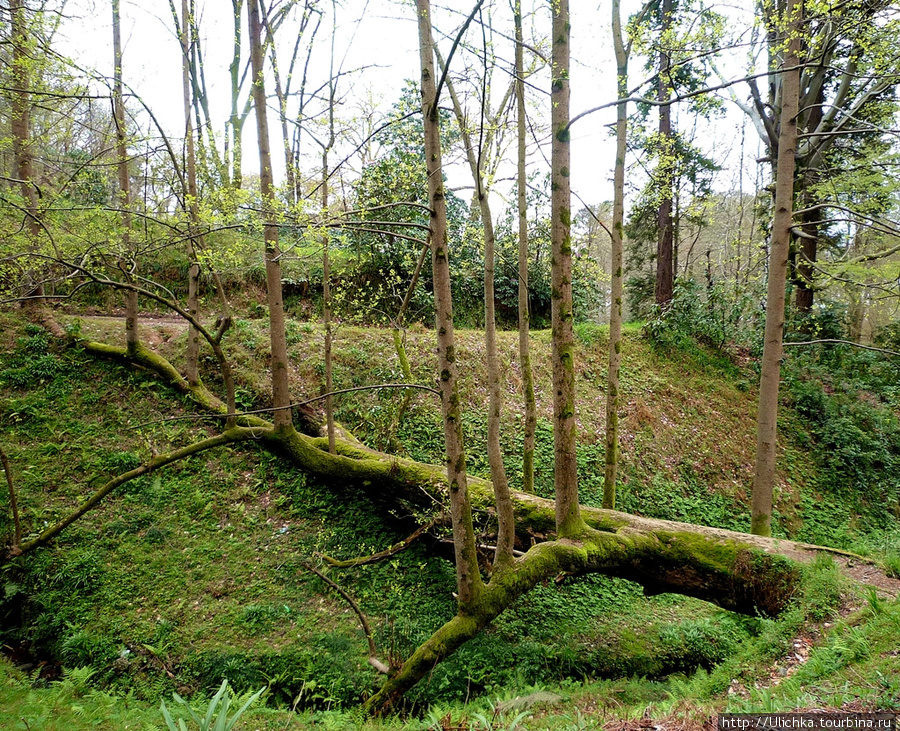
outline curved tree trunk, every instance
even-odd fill
[[[561,575],[596,573],[628,579],[643,586],[646,594],[675,593],[699,598],[740,613],[776,615],[785,609],[799,586],[800,573],[796,561],[810,560],[820,551],[829,549],[702,526],[639,517],[611,510],[580,507],[584,527],[577,539],[560,540],[554,534],[557,519],[555,502],[529,494],[512,491],[516,536],[523,547],[540,540],[509,566],[494,572],[488,585],[480,584],[477,595],[413,653],[367,704],[370,712],[385,713],[438,663],[476,635],[517,599],[537,584]],[[277,428],[255,416],[239,417],[241,428],[230,427],[221,435],[152,459],[147,464],[104,485],[75,512],[40,538],[41,545],[56,537],[60,531],[128,480],[198,451],[249,438],[290,460],[301,470],[338,489],[350,485],[361,487],[372,501],[386,508],[424,513],[449,500],[458,499],[459,489],[447,485],[445,467],[420,463],[371,450],[345,436],[336,439],[337,454],[328,453],[328,438],[306,436],[296,431]],[[465,483],[467,506],[486,516],[493,510],[494,492],[490,481],[468,477]],[[187,383],[162,357],[150,354],[140,362],[185,391]],[[223,413],[226,408],[202,387],[189,392],[212,412]],[[133,359],[122,349],[110,349],[110,354],[132,363]],[[37,547],[23,544],[20,552]],[[102,354],[101,346],[91,350]]]
[[[454,85],[448,74],[445,82],[452,102],[476,191],[476,195],[484,238],[484,261],[485,357],[488,385],[488,409],[487,450],[499,519],[495,564],[508,563],[512,560],[513,538],[513,520],[508,481],[500,441],[500,429],[503,404],[500,367],[496,336],[495,253],[496,239],[483,166],[486,145],[476,150],[471,137],[462,105],[455,91]],[[487,67],[482,71],[487,74]],[[439,63],[444,66],[439,57]]]

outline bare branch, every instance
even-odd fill
[[[377,651],[371,629],[367,620],[357,604],[348,593],[337,584],[311,565],[304,561],[300,561],[300,564],[309,571],[314,574],[335,591],[349,604],[359,619],[366,637],[369,649],[369,655],[368,662],[379,672],[383,674],[389,674],[389,668],[377,658]]]
[[[7,456],[1,447],[0,450],[0,458],[6,477],[8,487],[10,502],[10,506],[14,523],[14,547],[18,548],[21,542],[21,526],[16,495],[10,467]]]
[[[791,341],[782,343],[784,347],[791,346],[799,346],[821,344],[842,344],[862,349],[881,353],[896,357],[900,357],[900,352],[890,350],[862,344],[840,339],[820,339],[808,341]]]

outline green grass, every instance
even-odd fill
[[[208,453],[128,484],[50,547],[5,569],[2,576],[0,640],[15,647],[26,642],[52,672],[90,667],[92,686],[154,716],[154,704],[174,690],[203,697],[227,677],[241,693],[267,684],[270,706],[298,705],[338,728],[355,723],[349,710],[377,684],[356,618],[347,605],[300,565],[318,551],[345,558],[378,551],[410,532],[404,515],[388,515],[351,489],[324,488],[263,450],[243,447]],[[575,727],[575,710],[607,701],[635,709],[688,696],[719,704],[733,677],[754,678],[812,616],[777,621],[740,619],[704,603],[672,596],[647,598],[630,582],[599,577],[540,586],[500,617],[494,626],[441,666],[409,696],[412,703],[437,708],[479,697],[478,713],[489,713],[488,701],[526,695],[536,688],[567,688],[568,708],[546,713],[548,728]],[[11,460],[27,532],[53,521],[113,474],[210,433],[203,420],[158,421],[195,410],[150,377],[55,347],[40,331],[0,312],[0,439]],[[628,332],[623,373],[621,508],[647,515],[745,530],[752,461],[754,392],[742,384],[753,376],[708,350],[661,352]],[[403,658],[453,613],[453,568],[418,546],[382,564],[332,574],[370,616],[381,653]],[[821,467],[809,446],[791,440],[803,427],[799,420],[782,445],[778,500],[781,533],[857,544],[889,565],[900,554],[892,526],[875,533],[849,518],[841,494],[819,495]],[[397,424],[398,393],[374,390],[338,400],[338,418],[369,444],[422,460],[441,461],[441,423],[430,394],[417,394],[401,424]],[[604,328],[580,326],[577,353],[580,434],[579,475],[584,503],[600,504],[606,337]],[[336,388],[401,380],[389,331],[340,327],[336,346]],[[470,471],[486,476],[490,470],[483,456],[485,385],[480,333],[458,332]],[[246,406],[266,404],[266,337],[260,321],[241,320],[229,343]],[[537,446],[538,492],[550,495],[553,452],[546,331],[533,334],[540,415]],[[500,333],[508,402],[502,435],[512,485],[520,479],[521,413],[514,333]],[[320,327],[294,322],[290,330],[293,392],[298,396],[321,392]],[[433,379],[433,335],[411,328],[405,343],[419,384]],[[15,675],[14,702],[54,705],[57,685],[42,689]],[[82,331],[113,340],[121,323],[86,320]],[[826,566],[815,592],[831,608],[839,595]],[[176,332],[156,346],[177,361],[183,335]],[[88,715],[113,703],[98,696]],[[848,667],[865,660],[856,643]],[[664,676],[703,670],[681,682]],[[11,530],[6,510],[2,510],[0,533]]]

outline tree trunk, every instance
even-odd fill
[[[25,250],[32,252],[37,250],[41,229],[39,217],[38,196],[34,181],[31,130],[31,100],[30,96],[31,80],[30,66],[32,62],[25,0],[9,0],[11,51],[11,70],[14,89],[11,101],[10,133],[12,137],[15,172],[25,207],[25,232],[27,239]],[[41,297],[45,293],[41,278],[37,271],[30,270],[25,272],[24,283],[18,294],[24,298]],[[26,303],[39,300],[25,299]]]
[[[182,71],[183,105],[185,120],[185,163],[187,183],[185,209],[188,214],[192,231],[189,240],[188,253],[191,261],[188,273],[188,293],[187,308],[193,317],[199,318],[199,276],[198,247],[194,237],[200,236],[196,231],[199,220],[197,193],[196,160],[192,119],[192,86],[190,76],[190,12],[188,0],[182,0],[181,6],[182,20],[180,38],[182,46]],[[194,386],[200,383],[199,366],[199,351],[200,335],[196,328],[190,325],[186,350],[185,373],[188,383]]]
[[[554,472],[557,530],[561,536],[579,534],[583,527],[578,500],[574,372],[574,340],[573,319],[570,178],[569,79],[569,47],[570,21],[568,0],[555,0],[552,4],[551,113],[552,144],[551,149],[551,283],[552,365],[555,467]]]
[[[435,299],[438,365],[444,427],[445,449],[455,556],[458,599],[461,611],[472,604],[483,588],[478,566],[471,508],[469,498],[457,379],[456,355],[449,262],[447,217],[441,154],[439,116],[429,0],[417,0],[417,5],[421,74],[421,87],[428,193],[431,209],[431,234],[434,295]]]
[[[614,172],[614,188],[611,241],[611,287],[609,329],[609,344],[606,415],[605,468],[603,506],[610,509],[615,507],[618,458],[618,420],[619,376],[621,360],[623,290],[624,187],[625,161],[627,146],[627,103],[623,100],[627,97],[628,53],[624,40],[620,16],[620,0],[612,0],[612,24],[617,70],[617,93],[620,100],[617,106],[616,129],[616,152]]]
[[[827,549],[707,527],[643,518],[614,511],[584,507],[580,513],[586,526],[577,539],[551,540],[557,519],[555,502],[513,491],[517,536],[523,546],[533,546],[508,569],[494,573],[488,585],[479,584],[478,595],[412,654],[367,704],[371,712],[384,712],[442,660],[474,636],[519,597],[540,583],[562,575],[597,573],[624,578],[641,584],[647,594],[678,593],[703,599],[733,611],[749,614],[777,615],[787,607],[801,583],[796,560],[808,560]],[[338,439],[336,455],[327,452],[327,439],[308,437],[293,430],[277,429],[255,416],[240,417],[243,428],[233,428],[217,437],[151,460],[148,464],[107,483],[77,511],[79,515],[102,500],[116,486],[167,463],[200,450],[250,437],[288,459],[304,472],[338,488],[353,484],[362,487],[372,501],[387,508],[428,512],[448,497],[443,468],[376,452],[352,440]],[[488,480],[466,478],[466,508],[487,516],[493,508],[494,492]],[[186,385],[175,369],[156,354],[144,364],[171,382]],[[218,413],[223,409],[199,391],[196,395]],[[54,525],[44,537],[48,540],[59,532]],[[73,521],[66,518],[60,530]],[[459,497],[450,491],[451,502]]]
[[[326,411],[326,428],[330,452],[335,453],[335,429],[333,399],[331,394],[333,390],[333,369],[332,346],[333,340],[331,310],[331,292],[329,246],[330,240],[328,227],[324,227],[322,235],[323,255],[323,312],[325,345],[324,350],[326,389],[325,407]],[[333,129],[330,141],[323,151],[322,160],[322,215],[327,216],[328,200],[328,150],[333,140]],[[333,124],[333,112],[334,98],[332,93],[331,100],[331,118]]]
[[[521,0],[515,0],[515,54],[517,121],[517,165],[518,253],[518,324],[520,365],[522,376],[524,399],[523,466],[523,492],[534,493],[534,464],[536,419],[536,404],[533,373],[531,364],[529,336],[530,319],[529,310],[528,265],[527,185],[526,170],[526,130],[524,80],[523,36],[521,6]]]
[[[138,263],[130,257],[131,202],[131,191],[127,143],[127,131],[123,98],[121,37],[120,20],[120,0],[112,0],[113,26],[114,74],[113,98],[116,133],[116,151],[121,215],[123,255],[120,259],[120,266],[127,281],[132,281]],[[140,343],[138,313],[138,298],[135,290],[125,290],[125,318],[126,342],[129,353],[136,353]]]
[[[445,82],[452,100],[468,162],[476,190],[476,196],[484,237],[484,284],[485,330],[485,356],[489,395],[488,410],[487,451],[498,514],[498,532],[495,564],[509,563],[513,560],[514,521],[508,483],[500,441],[500,423],[503,404],[500,369],[496,338],[495,289],[495,236],[492,215],[481,162],[485,157],[485,147],[475,150],[463,109],[448,74]]]
[[[656,304],[662,307],[668,304],[673,296],[674,280],[673,193],[673,136],[671,120],[670,89],[669,83],[670,56],[666,48],[670,41],[668,37],[672,20],[672,0],[661,0],[660,7],[661,23],[658,84],[659,116],[659,156],[657,168],[657,180],[661,190],[661,195],[657,215],[657,254],[656,261],[657,271],[655,291]]]
[[[795,291],[795,304],[798,315],[807,316],[811,314],[814,300],[813,282],[815,271],[814,267],[817,257],[820,212],[816,210],[809,210],[802,214],[800,225],[800,230],[803,234],[795,245],[798,249],[796,256],[796,275],[794,279]],[[810,190],[812,184],[801,179],[800,184],[803,191],[801,208],[811,208],[817,200]],[[808,331],[810,323],[804,323],[804,330]]]
[[[244,0],[232,0],[234,33],[233,40],[233,52],[229,70],[231,82],[231,110],[228,124],[230,128],[230,138],[226,133],[225,142],[225,164],[227,169],[228,162],[229,144],[231,156],[230,183],[233,188],[238,189],[242,187],[242,134],[245,117],[239,113],[241,50],[241,7]],[[259,34],[255,43],[260,47],[260,67],[262,67],[262,58],[261,37]],[[253,70],[252,47],[254,43],[251,39],[251,70]],[[253,71],[255,81],[257,72]],[[248,15],[250,9],[248,4]]]
[[[263,207],[265,252],[271,352],[271,369],[273,396],[274,422],[276,429],[292,430],[291,402],[288,375],[288,364],[283,303],[278,228],[275,224],[275,202],[268,129],[258,0],[248,0],[248,9],[253,98],[256,113],[260,168],[260,187]]]
[[[789,0],[782,22],[788,42],[782,66],[782,103],[775,187],[775,206],[768,277],[766,317],[759,400],[757,434],[757,448],[752,495],[751,531],[756,535],[771,536],[772,503],[776,461],[777,419],[780,372],[785,314],[785,294],[792,225],[793,195],[799,105],[801,6],[799,0]]]

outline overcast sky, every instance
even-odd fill
[[[366,67],[364,71],[351,77],[343,90],[348,97],[368,95],[380,100],[386,111],[396,99],[404,80],[418,78],[418,54],[414,11],[409,3],[384,0],[343,0],[335,40],[336,54],[346,70]],[[143,98],[169,132],[177,137],[182,127],[180,48],[173,32],[168,0],[122,0],[123,72],[127,83]],[[608,0],[599,3],[572,0],[572,114],[614,100],[614,68]],[[572,189],[586,202],[594,203],[611,198],[613,146],[607,126],[613,121],[613,109],[593,115],[573,125]],[[61,28],[56,46],[82,64],[110,75],[112,70],[111,5],[101,0],[70,0],[65,9],[70,18]],[[213,115],[224,129],[229,100],[228,64],[230,60],[232,31],[231,3],[226,0],[197,0]],[[729,170],[720,174],[716,187],[724,190],[735,186],[737,155],[743,138],[746,156],[751,160],[757,156],[757,139],[751,126],[742,131],[742,116],[734,111],[714,129],[701,130],[707,152],[729,164]],[[318,38],[320,47],[314,57],[313,75],[327,79],[330,29],[330,19]],[[461,15],[470,5],[450,2],[459,12],[435,10],[435,26],[451,33],[461,24]],[[245,129],[245,168],[249,173],[258,168],[254,151],[255,127],[251,121]],[[493,21],[505,33],[512,33],[508,12],[500,2]],[[549,33],[549,9],[539,1],[536,22]],[[512,62],[512,45],[497,37],[497,54]],[[451,184],[466,185],[466,172],[451,173]],[[531,164],[537,168],[546,167],[542,154],[534,153]],[[642,78],[641,61],[632,63],[632,79]],[[751,162],[744,162],[745,181],[756,175]],[[446,55],[451,43],[445,39],[438,42]],[[639,167],[630,174],[633,181],[642,179]],[[281,43],[292,42],[289,33],[282,32]],[[625,2],[624,13],[632,12],[634,3]],[[533,92],[538,105],[544,91]],[[279,139],[273,125],[273,139]]]

